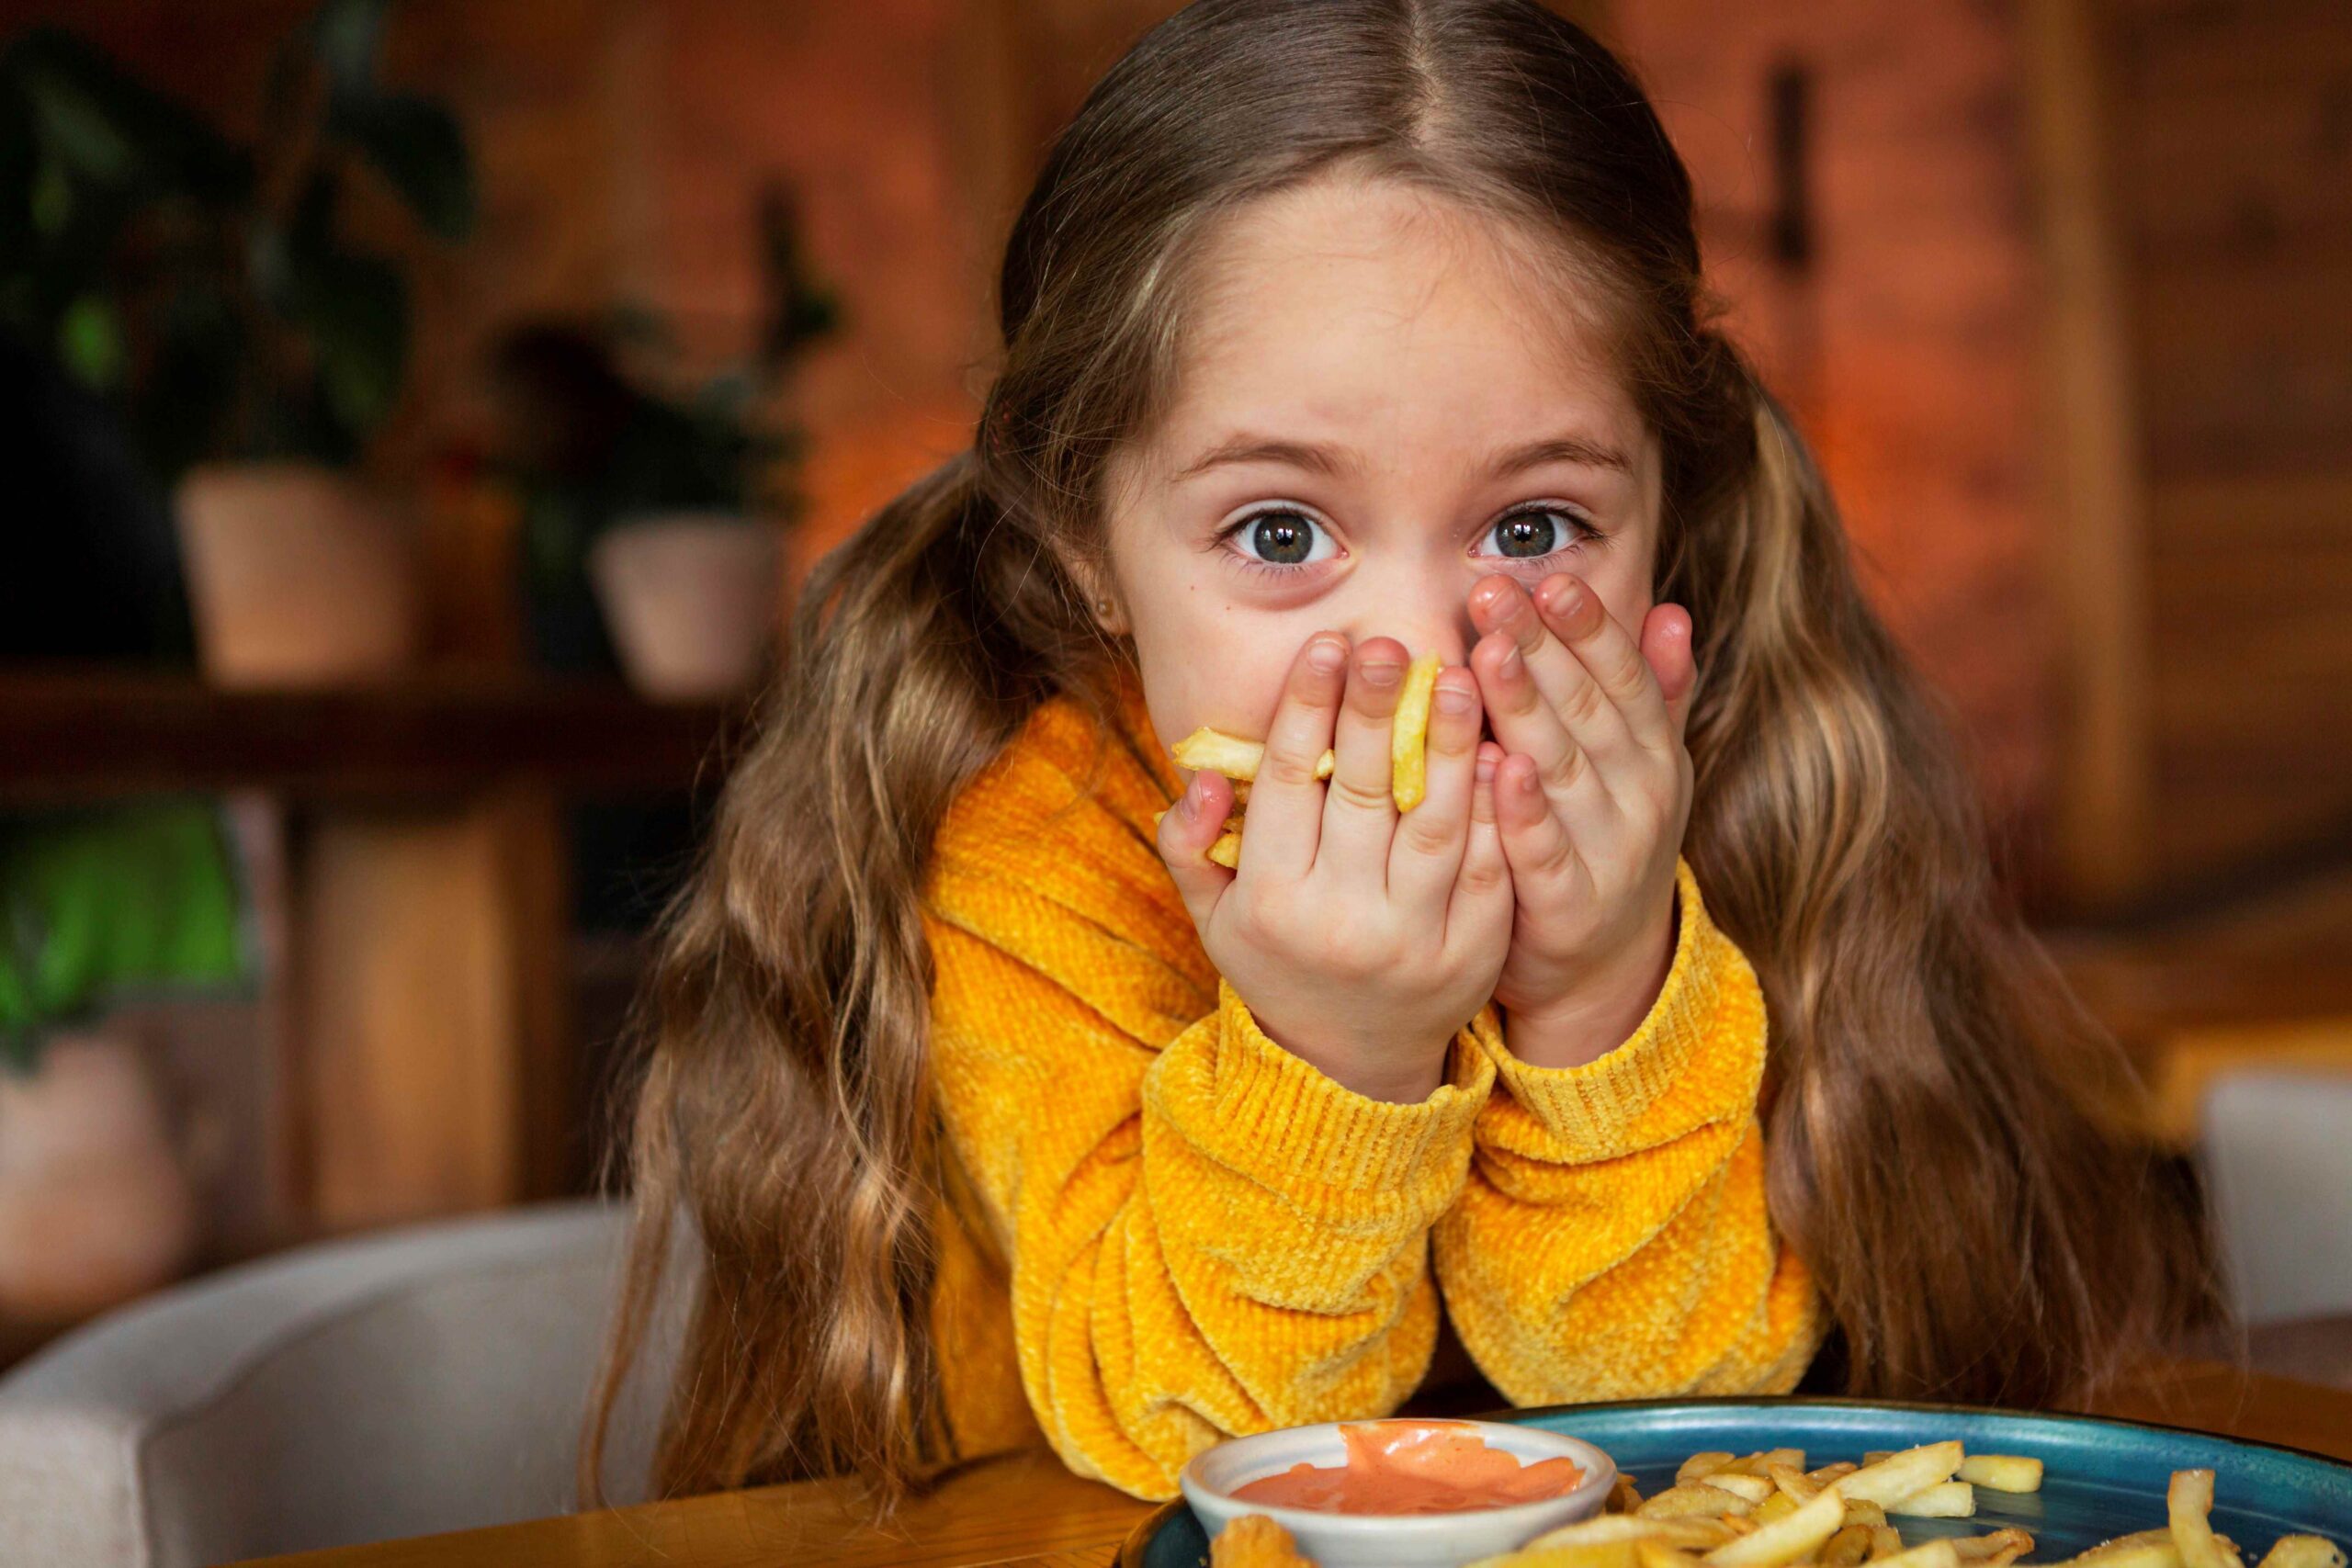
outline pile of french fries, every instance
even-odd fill
[[[1218,773],[1233,781],[1235,799],[1219,837],[1206,852],[1207,858],[1228,868],[1238,870],[1246,801],[1264,754],[1264,744],[1202,726],[1170,749],[1181,767]],[[1427,736],[1435,679],[1440,670],[1439,655],[1430,651],[1415,658],[1408,667],[1391,723],[1391,795],[1399,813],[1411,811],[1425,797]],[[1336,753],[1328,748],[1317,761],[1315,777],[1329,780],[1336,766]],[[1155,813],[1155,828],[1166,812]]]
[[[2032,1494],[2041,1486],[2043,1465],[2038,1458],[1966,1454],[1960,1440],[1950,1440],[1807,1470],[1804,1450],[1784,1448],[1737,1457],[1725,1451],[1694,1453],[1679,1467],[1674,1486],[1645,1499],[1623,1474],[1603,1514],[1549,1532],[1511,1553],[1482,1560],[1468,1568],[2010,1568],[2034,1548],[2033,1537],[2017,1527],[1907,1546],[1895,1519],[1974,1517],[1977,1490]],[[2184,1470],[2170,1478],[2167,1525],[2109,1540],[2065,1562],[2067,1568],[2245,1568],[2240,1549],[2210,1527],[2214,1476],[2211,1470]],[[1228,1527],[1212,1545],[1212,1568],[1314,1568],[1278,1525],[1254,1515]],[[2346,1552],[2320,1536],[2290,1535],[2278,1539],[2257,1568],[2346,1568]]]

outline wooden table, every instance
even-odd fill
[[[1072,1475],[1049,1455],[1035,1452],[977,1464],[903,1511],[892,1529],[879,1531],[862,1522],[842,1483],[817,1482],[700,1497],[480,1530],[268,1559],[270,1568],[1104,1568],[1121,1542],[1151,1506]],[[2097,1414],[2178,1425],[2295,1447],[2352,1461],[2352,1393],[2245,1374],[2211,1363],[2174,1363],[2155,1371],[2098,1404]]]

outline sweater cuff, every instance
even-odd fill
[[[1154,1098],[1189,1143],[1227,1168],[1279,1187],[1304,1182],[1317,1188],[1354,1193],[1390,1192],[1466,1167],[1474,1122],[1495,1080],[1494,1062],[1470,1025],[1458,1033],[1449,1057],[1447,1079],[1422,1102],[1404,1104],[1377,1100],[1351,1090],[1269,1039],[1229,982],[1220,976],[1215,1028],[1198,1031],[1200,1052],[1171,1044],[1152,1069]]]
[[[1499,1089],[1479,1136],[1493,1136],[1514,1152],[1561,1163],[1583,1164],[1618,1157],[1669,1140],[1722,1115],[1752,1111],[1761,1078],[1767,1036],[1761,990],[1746,958],[1710,919],[1688,861],[1678,863],[1679,917],[1675,956],[1658,996],[1630,1038],[1605,1055],[1578,1067],[1549,1068],[1526,1065],[1498,1045],[1494,1054]]]

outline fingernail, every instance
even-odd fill
[[[1507,650],[1498,662],[1498,671],[1505,679],[1517,679],[1522,668],[1522,658],[1515,642]]]
[[[1490,785],[1499,761],[1491,754],[1482,751],[1476,762],[1476,776],[1478,784]]]
[[[1318,672],[1329,674],[1340,669],[1346,658],[1347,650],[1337,639],[1318,637],[1310,644],[1307,657],[1310,666]]]
[[[1374,685],[1385,687],[1395,683],[1401,677],[1402,666],[1390,662],[1369,663],[1362,667],[1362,673],[1366,682]]]
[[[1517,788],[1523,794],[1533,794],[1538,786],[1538,779],[1534,771],[1531,770],[1518,776]]]
[[[1452,684],[1440,684],[1435,691],[1434,703],[1439,709],[1452,715],[1463,715],[1472,710],[1476,701],[1474,693]]]

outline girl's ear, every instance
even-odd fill
[[[1127,636],[1129,624],[1119,596],[1109,585],[1109,573],[1095,562],[1071,559],[1065,564],[1091,617],[1106,635],[1115,637]]]

